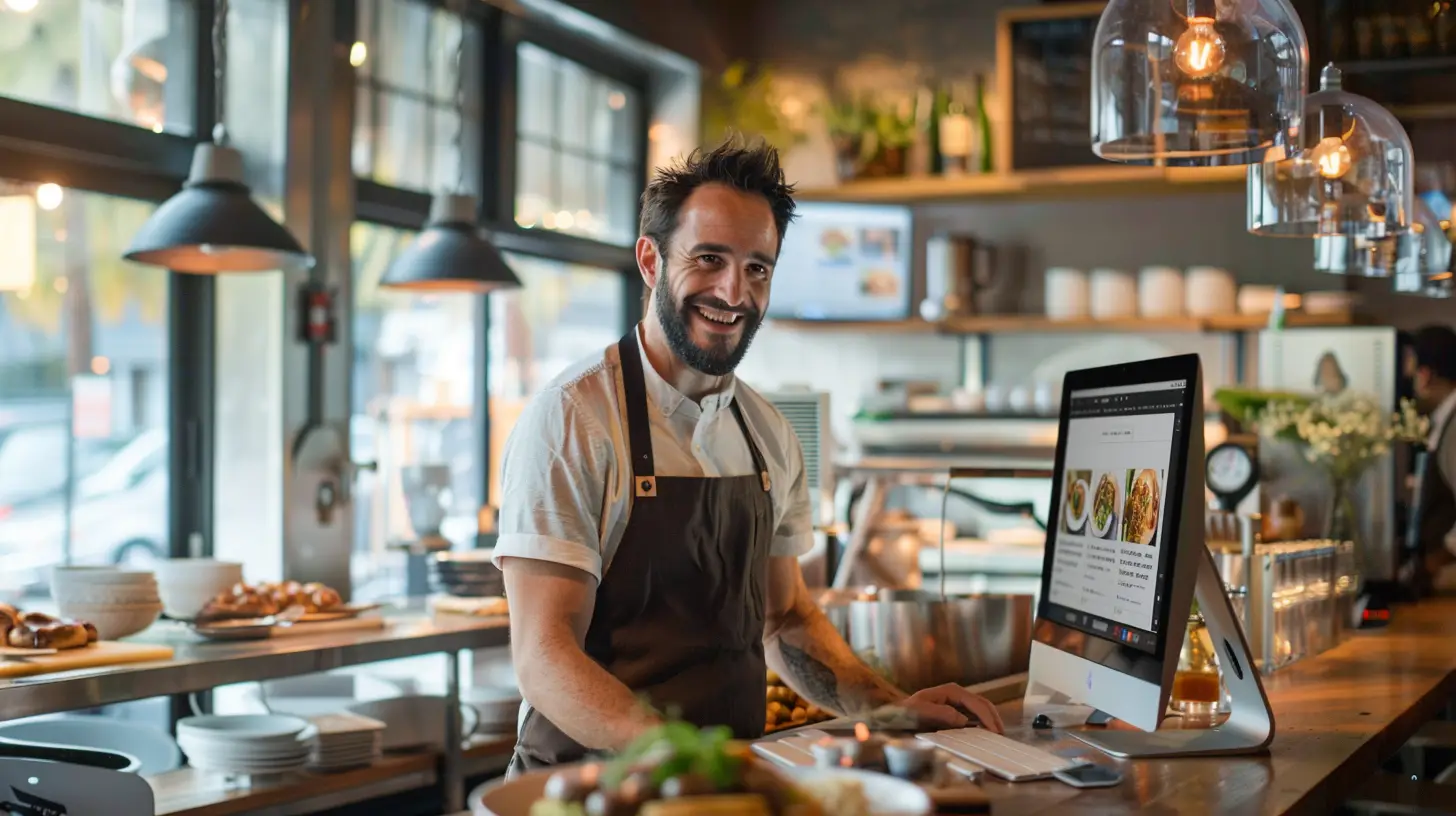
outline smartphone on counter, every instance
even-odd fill
[[[1113,768],[1090,763],[1054,772],[1053,777],[1062,782],[1077,788],[1093,788],[1114,786],[1122,782],[1123,776],[1121,772]]]

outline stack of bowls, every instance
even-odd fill
[[[101,639],[112,640],[135,634],[144,630],[157,620],[163,609],[155,576],[152,572],[130,571],[107,567],[57,567],[53,570],[51,584],[52,596],[62,617],[90,622],[95,626]]]
[[[269,775],[286,773],[302,769],[308,763],[317,731],[308,721],[298,717],[279,715],[213,715],[183,718],[177,722],[177,740],[190,765],[200,770],[233,775]]]
[[[200,558],[180,558],[160,561],[156,564],[160,595],[167,617],[179,620],[193,620],[212,599],[242,581],[243,571],[240,563]]]
[[[472,598],[504,596],[503,576],[500,571],[492,562],[493,549],[482,549],[469,551],[440,553],[435,556],[433,563],[437,589],[451,596]]]

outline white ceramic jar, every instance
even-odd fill
[[[1075,320],[1088,317],[1090,296],[1088,279],[1086,273],[1079,269],[1063,267],[1054,267],[1046,270],[1045,277],[1045,306],[1046,316],[1053,320]]]
[[[1155,318],[1179,317],[1184,313],[1185,288],[1182,270],[1176,268],[1163,266],[1149,266],[1140,270],[1138,289],[1138,312],[1142,317]]]
[[[1091,294],[1090,313],[1094,319],[1107,320],[1127,318],[1135,315],[1138,307],[1138,297],[1136,280],[1131,273],[1120,270],[1102,268],[1092,270],[1090,289]]]
[[[1238,309],[1237,303],[1238,291],[1232,273],[1220,268],[1205,266],[1197,266],[1188,268],[1185,278],[1185,301],[1187,314],[1202,317],[1234,314]]]

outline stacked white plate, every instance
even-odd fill
[[[309,760],[309,766],[321,771],[335,771],[371,765],[382,756],[382,734],[386,726],[383,722],[365,716],[344,712],[314,716],[310,718],[317,731],[317,738]]]
[[[177,741],[192,766],[200,770],[239,775],[260,775],[281,774],[301,769],[308,763],[317,731],[308,721],[301,718],[281,715],[215,715],[183,718],[177,722]]]

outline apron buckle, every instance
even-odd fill
[[[771,487],[771,483],[769,475],[767,471],[763,471],[760,473],[763,490],[765,492],[770,492]]]
[[[657,494],[655,480],[655,476],[640,476],[635,478],[635,496],[640,498],[643,497],[655,497]]]

